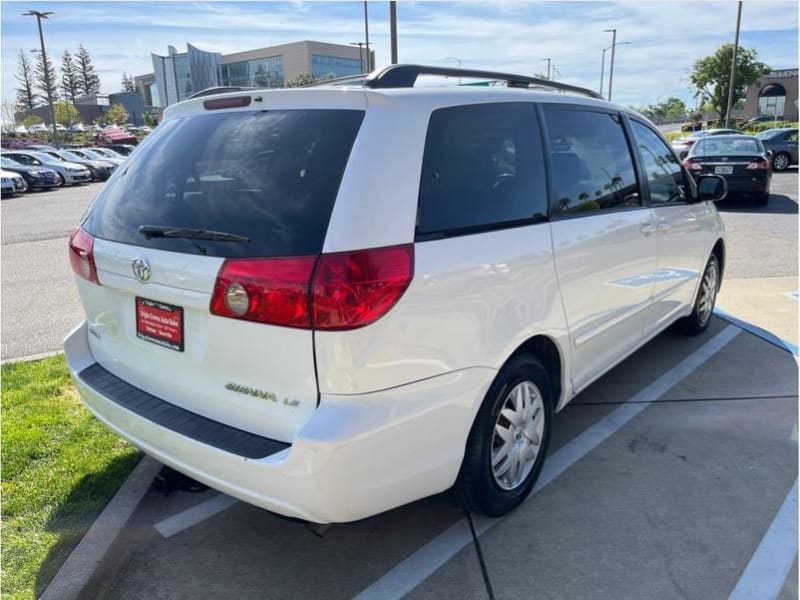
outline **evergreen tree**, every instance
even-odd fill
[[[135,82],[133,76],[127,75],[127,73],[123,71],[122,80],[122,85],[121,90],[124,92],[136,92],[136,87]]]
[[[35,91],[35,77],[33,65],[24,52],[20,49],[18,57],[18,70],[14,77],[19,84],[16,90],[16,102],[18,110],[29,110],[34,108],[39,102],[39,98]]]
[[[36,54],[35,73],[35,86],[41,93],[42,99],[46,102],[48,98],[52,98],[53,102],[59,99],[56,71],[48,57],[45,65],[44,55],[40,52]]]
[[[91,56],[87,50],[80,44],[77,55],[77,61],[78,81],[80,89],[83,94],[97,94],[100,90],[100,82],[95,70]]]
[[[74,104],[76,98],[81,92],[78,75],[77,67],[69,51],[65,50],[62,56],[61,69],[61,87],[64,99]]]

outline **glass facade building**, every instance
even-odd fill
[[[153,74],[138,76],[148,81],[147,85],[140,86],[141,95],[155,105],[164,107],[186,99],[201,91],[218,86],[233,86],[271,88],[284,87],[287,82],[300,76],[312,76],[318,79],[356,75],[366,70],[367,56],[365,49],[348,45],[326,43],[308,40],[224,55],[199,49],[189,43],[185,52],[178,52],[175,47],[169,45],[167,55],[152,54]]]
[[[312,68],[311,73],[315,78],[334,77],[341,77],[353,75],[357,75],[363,72],[366,68],[361,66],[366,64],[366,53],[363,60],[360,58],[356,59],[317,54],[312,54]]]

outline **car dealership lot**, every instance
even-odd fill
[[[489,581],[497,597],[726,597],[737,585],[795,481],[797,468],[797,364],[788,353],[717,318],[708,333],[694,340],[664,333],[576,398],[556,419],[546,484],[514,513],[499,521],[475,520]],[[133,598],[213,597],[302,597],[347,598],[365,591],[364,597],[487,597],[486,585],[464,513],[447,493],[360,522],[332,527],[321,539],[302,525],[207,491],[199,494],[178,491],[166,498],[151,490],[90,584],[86,596]],[[2,353],[4,359],[57,350],[64,335],[83,318],[66,253],[67,235],[102,184],[92,184],[2,201],[3,285]],[[796,342],[797,247],[797,169],[775,175],[770,206],[761,209],[739,199],[719,205],[728,231],[727,269],[719,304],[731,312]],[[726,342],[689,372],[677,371],[720,335]],[[796,598],[797,563],[782,588],[780,598]],[[776,583],[756,570],[758,581]]]

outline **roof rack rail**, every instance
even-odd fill
[[[190,96],[189,99],[193,99],[207,96],[240,91],[248,91],[261,89],[256,87],[236,86],[218,86],[204,89]]]
[[[300,86],[298,87],[315,87],[332,85],[333,86],[339,85],[358,84],[362,85],[368,76],[367,72],[362,74],[352,75],[328,79],[318,80],[311,83]]]
[[[363,86],[376,89],[413,87],[419,75],[434,75],[450,77],[466,77],[505,81],[509,87],[548,89],[563,92],[570,92],[599,99],[604,99],[601,95],[592,90],[555,81],[521,75],[489,71],[444,67],[400,64],[386,67],[380,71],[369,74],[364,80]]]

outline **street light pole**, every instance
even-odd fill
[[[351,45],[358,46],[359,48],[360,66],[361,73],[364,73],[364,63],[363,48],[364,42],[353,42],[349,44]]]
[[[364,2],[364,14],[365,36],[365,41],[367,61],[367,71],[371,72],[373,67],[372,66],[369,37],[368,14],[368,4],[366,0]]]
[[[608,48],[602,50],[601,70],[600,85],[599,94],[603,97],[604,77],[605,55]]]
[[[615,58],[616,36],[617,31],[615,27],[614,29],[609,30],[605,30],[605,32],[611,32],[612,34],[611,56],[610,65],[609,77],[608,96],[608,100],[611,101],[612,93],[613,78],[613,74]]]
[[[737,52],[738,48],[742,9],[742,0],[739,0],[738,7],[735,41],[733,49],[732,58],[731,71],[729,85],[725,123],[725,127],[728,128],[730,123],[730,115],[732,108],[735,83]]]
[[[52,86],[50,81],[49,64],[47,58],[41,20],[49,18],[47,17],[55,13],[51,12],[45,12],[30,10],[21,16],[35,16],[37,20],[38,29],[40,40],[43,68],[48,102],[50,110],[52,122],[53,142],[56,147],[58,147],[58,143],[54,105],[52,97]]]
[[[547,62],[547,79],[550,80],[551,78],[551,58],[545,58],[541,60]]]
[[[391,64],[397,64],[398,60],[397,28],[397,4],[396,0],[392,0],[389,2],[390,14],[390,36],[391,58]]]

